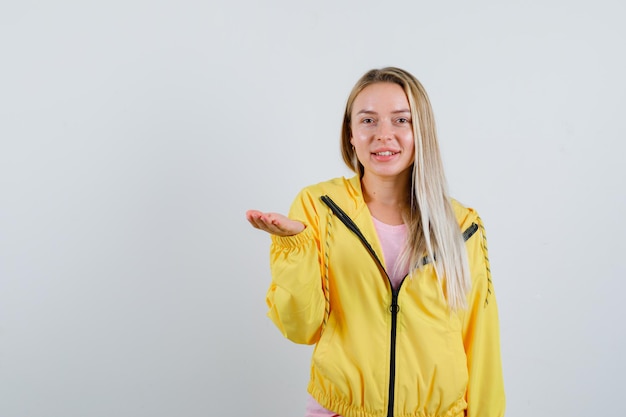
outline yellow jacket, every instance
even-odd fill
[[[431,263],[404,280],[398,291],[393,291],[384,271],[384,259],[370,213],[364,201],[359,177],[348,178],[339,178],[305,188],[294,201],[288,217],[304,222],[306,229],[295,236],[285,237],[272,236],[271,255],[272,281],[267,295],[268,315],[285,336],[296,343],[315,344],[308,391],[321,405],[345,417],[500,417],[504,415],[505,402],[500,353],[497,307],[490,275],[484,230],[476,212],[452,201],[461,228],[469,237],[466,242],[472,282],[467,311],[450,312]],[[326,195],[354,221],[376,256],[372,254],[363,243],[331,210],[320,198]]]

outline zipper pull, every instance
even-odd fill
[[[389,310],[392,314],[396,314],[400,311],[400,307],[398,303],[398,294],[396,290],[393,290],[392,295],[392,302],[389,308]]]

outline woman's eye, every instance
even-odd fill
[[[400,118],[396,121],[399,123],[404,124],[409,122],[408,118]]]
[[[371,118],[366,118],[361,121],[365,124],[370,124],[374,122],[375,121]]]

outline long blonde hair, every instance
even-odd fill
[[[342,127],[341,142],[342,157],[347,166],[362,177],[364,172],[363,165],[358,161],[356,153],[351,144],[351,117],[354,100],[364,88],[374,83],[387,82],[398,84],[405,91],[410,107],[415,151],[411,182],[408,191],[411,203],[408,212],[403,214],[408,230],[407,244],[401,255],[399,264],[409,265],[410,274],[425,265],[424,259],[434,263],[436,273],[449,306],[453,310],[465,309],[467,304],[466,298],[471,284],[465,244],[451,204],[439,148],[432,108],[427,93],[419,81],[409,73],[393,66],[380,69],[373,69],[364,74],[353,88],[347,100]]]

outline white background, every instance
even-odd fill
[[[464,204],[477,208],[487,226],[495,286],[500,309],[508,417],[619,415],[626,384],[624,316],[626,172],[623,166],[626,110],[625,7],[622,1],[283,1],[23,1],[0,4],[0,417],[302,416],[311,348],[285,341],[266,316],[269,237],[246,224],[244,213],[249,208],[286,212],[300,187],[348,173],[339,156],[339,130],[344,103],[353,84],[369,68],[391,65],[407,69],[420,79],[432,97],[451,193]]]

